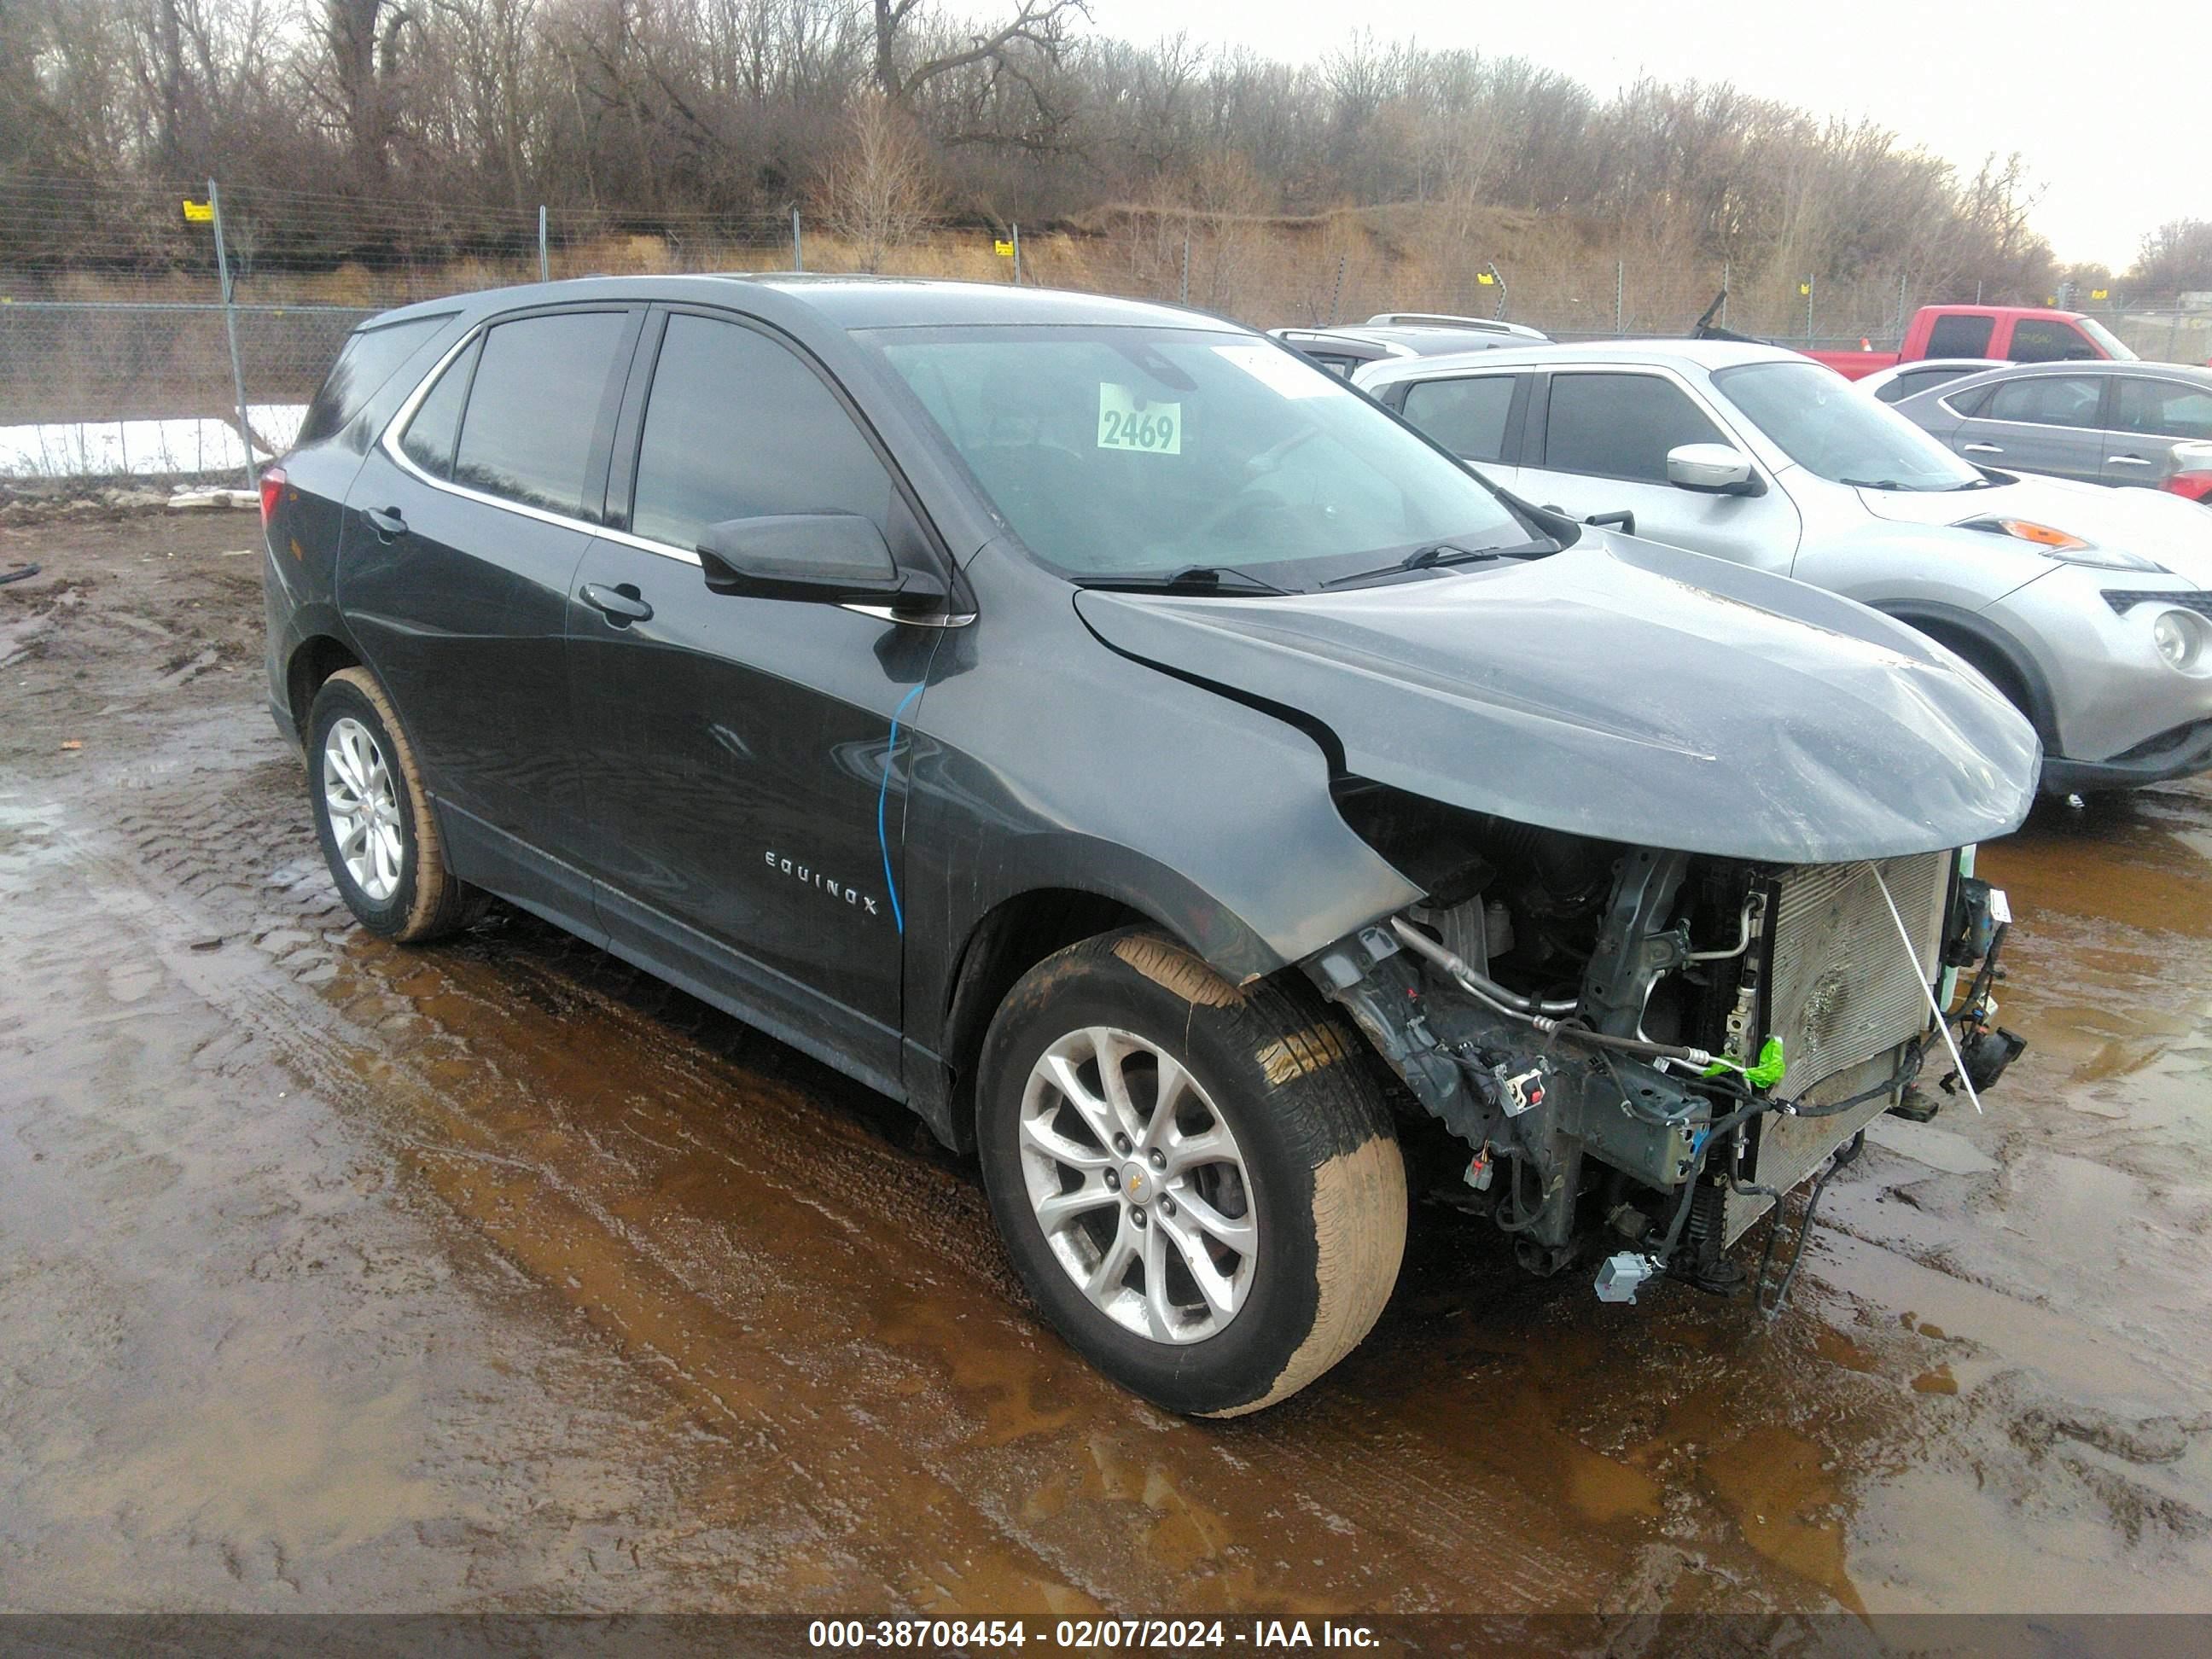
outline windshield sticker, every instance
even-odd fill
[[[1100,383],[1097,447],[1159,455],[1181,454],[1182,422],[1180,404],[1144,399],[1132,387],[1111,383]]]
[[[1342,382],[1327,372],[1306,364],[1285,350],[1271,346],[1255,344],[1230,344],[1211,348],[1218,356],[1243,369],[1285,398],[1297,398],[1346,394]]]

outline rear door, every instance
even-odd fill
[[[1715,495],[1680,489],[1668,483],[1666,459],[1670,449],[1691,443],[1719,443],[1743,452],[1745,447],[1679,380],[1652,369],[1622,368],[1553,371],[1529,413],[1516,488],[1537,503],[1559,506],[1577,517],[1625,509],[1633,513],[1637,535],[1786,574],[1793,564],[1802,525],[1788,494],[1768,479],[1765,494],[1755,496]],[[1754,463],[1754,475],[1766,478],[1765,470]]]
[[[2178,441],[2212,442],[2212,386],[2143,374],[2113,374],[2109,407],[2111,430],[2106,433],[2103,477],[2110,484],[2161,487],[2175,471],[2173,449]]]
[[[2000,381],[1986,391],[1960,396],[1957,406],[1971,410],[1945,438],[1966,459],[1978,465],[2094,481],[2102,477],[2105,457],[2103,407],[2108,375],[2087,369],[2076,374],[2034,374]]]
[[[574,860],[584,826],[568,707],[565,635],[570,582],[593,533],[623,381],[642,308],[599,306],[552,309],[501,319],[470,335],[403,409],[366,462],[349,495],[339,597],[374,670],[387,688],[428,773],[455,865],[462,873],[570,921],[589,919],[589,885],[535,853]]]
[[[714,594],[707,589],[695,549],[707,526],[732,519],[811,512],[855,512],[873,520],[902,559],[942,562],[886,459],[829,377],[779,335],[729,313],[672,308],[654,313],[627,404],[608,501],[612,527],[592,544],[573,581],[567,623],[579,752],[603,878],[599,908],[610,940],[879,1089],[898,1092],[902,913],[896,896],[905,788],[890,757],[895,720],[909,739],[926,667],[943,630],[825,603]]]

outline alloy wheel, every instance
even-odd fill
[[[1188,1069],[1156,1043],[1127,1030],[1096,1025],[1066,1033],[1042,1051],[1026,1080],[1019,1116],[1020,1153],[1028,1198],[1052,1255],[1093,1304],[1127,1329],[1158,1342],[1188,1345],[1216,1335],[1235,1317],[1251,1290],[1258,1254],[1259,1224],[1243,1155],[1228,1123]]]
[[[389,902],[404,878],[405,853],[397,791],[390,765],[374,734],[361,721],[346,715],[333,722],[326,734],[322,754],[325,805],[334,841],[349,876],[373,903]]]

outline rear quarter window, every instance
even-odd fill
[[[358,329],[345,342],[330,373],[304,416],[296,443],[301,447],[326,440],[344,428],[413,353],[445,326],[454,314],[450,313]]]

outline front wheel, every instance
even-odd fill
[[[1169,939],[1133,929],[1081,941],[1036,966],[1009,993],[986,1039],[978,1079],[978,1145],[994,1218],[1025,1285],[1060,1333],[1105,1374],[1157,1404],[1181,1413],[1225,1416],[1257,1410],[1292,1395],[1346,1355],[1375,1324],[1396,1280],[1407,1225],[1405,1171],[1386,1105],[1356,1036],[1317,1000],[1269,981],[1237,987]]]

